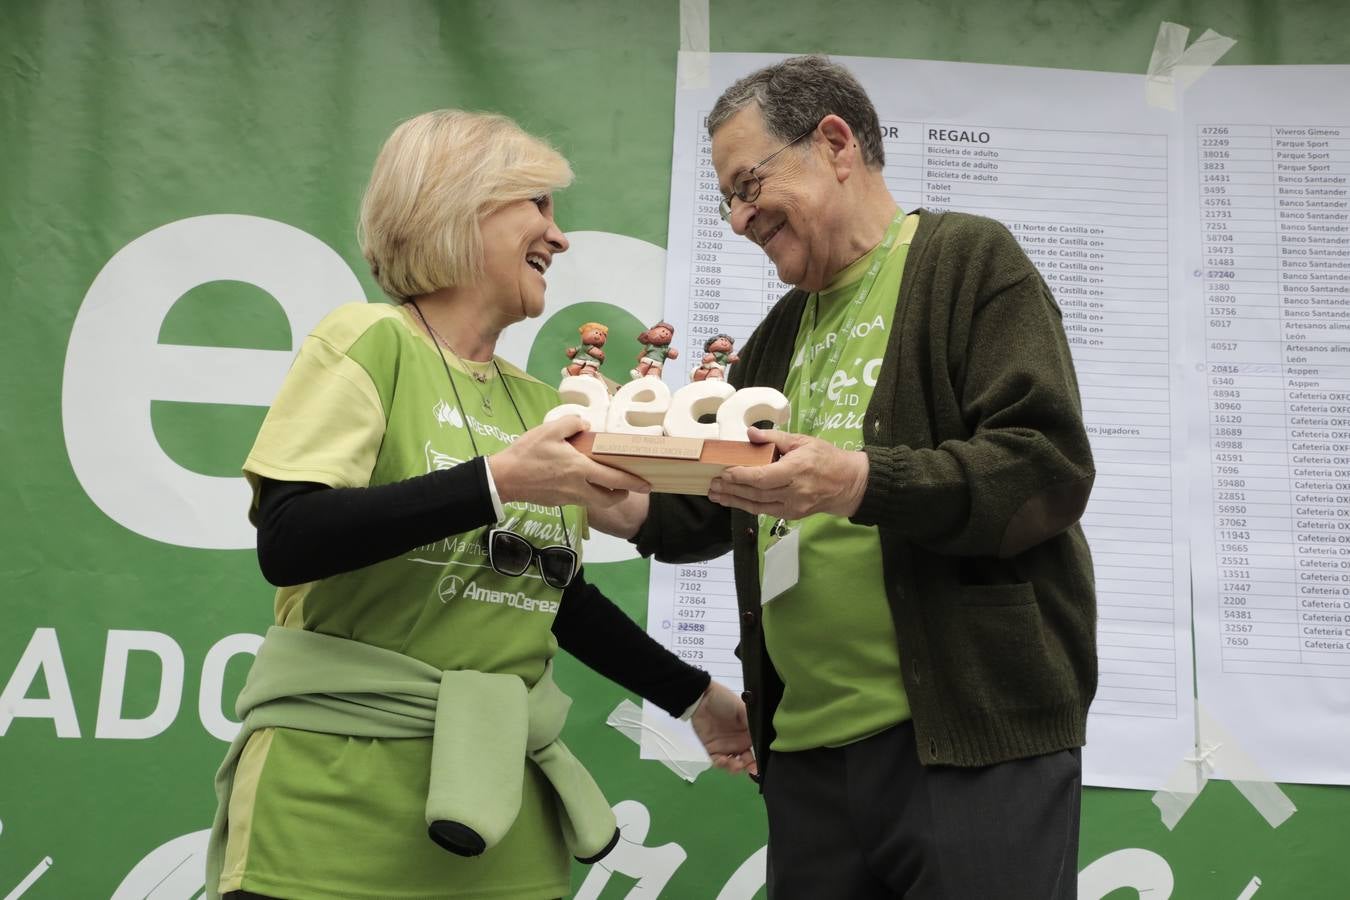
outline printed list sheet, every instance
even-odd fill
[[[1195,637],[1199,703],[1224,733],[1200,736],[1206,748],[1231,740],[1248,762],[1244,770],[1216,771],[1218,778],[1350,784],[1350,111],[1343,99],[1350,88],[1350,67],[1233,67],[1213,70],[1186,95],[1184,130],[1187,181],[1188,389],[1192,457]]]

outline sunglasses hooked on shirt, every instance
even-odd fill
[[[267,580],[277,586],[297,585],[365,567],[443,538],[448,533],[462,533],[494,524],[498,519],[488,487],[485,457],[476,457],[465,464],[389,484],[363,488],[335,488],[318,483],[261,479],[257,515],[259,564]],[[709,675],[670,654],[587,580],[572,548],[560,546],[537,548],[516,533],[494,527],[488,537],[489,563],[501,575],[522,575],[535,562],[545,582],[564,591],[552,629],[560,647],[591,669],[677,716],[708,687]],[[616,646],[633,651],[615,653]]]

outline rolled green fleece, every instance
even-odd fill
[[[523,765],[527,749],[527,690],[519,677],[468,671],[448,671],[441,674],[431,761],[432,776],[427,797],[426,818],[429,827],[438,822],[449,822],[467,826],[482,839],[485,849],[497,845],[513,824],[521,804],[523,785]]]

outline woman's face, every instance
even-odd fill
[[[551,195],[543,195],[537,198],[512,202],[488,214],[481,220],[485,290],[497,303],[497,308],[509,323],[539,316],[544,309],[545,275],[555,255],[566,251],[569,243],[554,221]]]

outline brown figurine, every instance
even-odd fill
[[[704,344],[704,353],[700,366],[693,371],[691,376],[693,381],[701,381],[711,379],[726,379],[725,368],[739,360],[739,356],[733,353],[734,339],[728,334],[719,334],[707,339]]]
[[[578,347],[569,347],[566,351],[566,357],[571,361],[562,371],[563,376],[588,375],[601,379],[599,368],[606,357],[602,348],[607,341],[608,327],[600,323],[588,322],[578,328],[582,346]]]
[[[678,359],[679,350],[669,347],[674,333],[674,327],[662,320],[637,336],[637,340],[645,346],[638,358],[637,367],[629,372],[634,379],[651,375],[660,378],[665,359]]]

